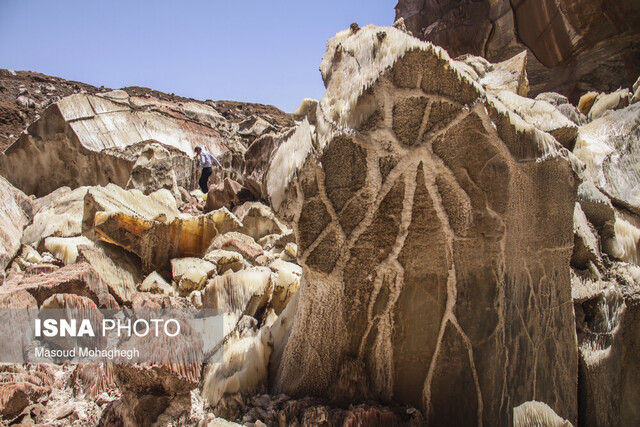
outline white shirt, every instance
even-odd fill
[[[202,149],[199,156],[199,161],[198,170],[202,169],[203,168],[212,167],[213,162],[215,162],[216,163],[218,167],[223,167],[222,166],[218,160],[206,150]]]

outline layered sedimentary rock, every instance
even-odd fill
[[[549,135],[530,125],[482,87],[441,49],[421,42],[391,27],[368,27],[343,31],[330,41],[321,68],[327,91],[318,104],[316,117],[301,124],[277,150],[265,182],[274,208],[295,225],[300,263],[304,268],[296,316],[271,390],[288,394],[329,396],[342,402],[376,399],[392,400],[422,409],[429,424],[512,424],[513,408],[532,399],[544,402],[565,420],[577,421],[577,354],[569,267],[573,246],[572,226],[576,188],[573,158]]]
[[[164,222],[145,219],[138,216],[122,212],[113,213],[99,212],[95,216],[95,231],[99,239],[122,247],[140,257],[145,268],[150,271],[167,269],[170,259],[193,256],[203,256],[214,238],[220,234],[240,228],[242,224],[225,208],[197,217],[179,218]]]
[[[112,183],[106,186],[82,187],[72,190],[67,187],[61,187],[50,194],[38,199],[34,203],[38,209],[32,222],[24,231],[21,243],[38,247],[43,239],[51,236],[58,237],[75,237],[83,234],[94,239],[93,225],[96,212],[124,212],[148,219],[160,219],[173,220],[180,214],[175,200],[170,191],[163,189],[154,192],[147,196],[137,189],[126,190]]]
[[[569,96],[574,101],[587,90],[612,91],[620,87],[630,87],[640,72],[640,5],[632,0],[609,2],[605,0],[554,1],[522,0],[475,1],[449,0],[444,1],[426,0],[399,0],[396,6],[396,19],[403,17],[408,30],[418,37],[444,47],[452,57],[468,53],[482,56],[493,62],[505,60],[526,48],[528,52],[528,73],[533,94],[549,91],[557,91]]]

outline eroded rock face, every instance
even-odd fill
[[[467,2],[459,0],[399,0],[396,6],[396,19],[403,17],[408,30],[418,37],[444,47],[452,57],[468,53],[482,56],[493,62],[501,61],[512,56],[526,48],[528,52],[528,73],[533,94],[549,91],[558,91],[570,97],[575,102],[580,95],[589,90],[613,91],[620,87],[630,87],[640,71],[640,6],[632,0],[626,0],[613,3],[602,0],[557,1],[545,0],[508,0]]]
[[[20,205],[20,201],[27,198],[22,193],[11,185],[7,180],[0,176],[0,272],[4,270],[16,254],[20,248],[20,244],[24,227],[29,223],[30,219]]]
[[[62,186],[77,187],[114,183],[125,188],[129,182],[136,188],[165,188],[174,177],[160,173],[158,167],[164,162],[155,154],[155,170],[147,167],[145,147],[149,142],[159,142],[171,151],[170,160],[174,169],[176,184],[189,189],[195,186],[195,164],[191,159],[195,145],[206,147],[211,153],[224,159],[225,171],[221,177],[230,176],[236,179],[243,169],[243,157],[247,145],[268,129],[280,130],[282,125],[291,121],[286,115],[273,107],[261,106],[275,117],[259,113],[256,117],[242,112],[240,121],[246,119],[253,122],[254,126],[243,127],[226,119],[214,106],[193,100],[173,97],[147,90],[136,93],[135,88],[99,93],[95,87],[91,94],[76,94],[63,98],[43,111],[38,119],[29,125],[27,132],[22,134],[0,157],[0,172],[17,187],[27,193],[41,197]]]
[[[612,112],[580,128],[574,152],[576,156],[586,164],[585,174],[587,179],[591,181],[610,196],[636,213],[640,215],[640,190],[637,185],[640,174],[640,168],[638,164],[640,152],[639,148],[640,136],[640,104],[636,103],[626,108]]]
[[[271,389],[291,395],[330,396],[343,402],[365,399],[389,399],[422,409],[429,423],[511,425],[513,407],[535,398],[548,404],[562,419],[577,421],[577,356],[569,268],[574,239],[572,229],[576,185],[569,155],[551,136],[531,126],[483,88],[440,49],[420,42],[393,28],[368,27],[340,32],[329,44],[321,68],[327,90],[319,105],[315,127],[305,120],[275,154],[266,182],[273,206],[295,225],[299,261],[304,269],[296,317]]]
[[[156,141],[149,141],[143,145],[132,168],[130,177],[126,188],[134,188],[138,189],[147,195],[161,189],[165,189],[169,190],[174,194],[179,194],[178,186],[191,186],[195,182],[194,175],[194,169],[195,163],[194,159],[181,152],[181,151],[170,146],[164,146],[160,143]]]

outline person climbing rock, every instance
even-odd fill
[[[222,168],[221,164],[212,154],[198,146],[194,150],[198,158],[198,170],[202,169],[201,176],[198,183],[200,188],[204,194],[208,194],[208,180],[212,172],[212,164],[215,163],[218,167]]]

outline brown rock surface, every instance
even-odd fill
[[[403,17],[408,30],[418,37],[444,47],[452,57],[468,53],[482,56],[493,62],[505,60],[526,48],[529,52],[527,69],[533,95],[543,92],[552,91],[563,93],[576,103],[579,96],[590,90],[613,91],[620,87],[630,87],[640,73],[640,5],[634,0],[611,2],[604,0],[483,0],[470,2],[461,0],[399,0],[396,6],[396,19]]]
[[[117,303],[96,271],[89,264],[83,263],[66,266],[46,275],[30,276],[25,276],[17,283],[11,285],[11,290],[21,291],[25,291],[32,295],[40,306],[45,300],[50,297],[57,294],[72,294],[86,297],[92,300],[98,307],[111,309],[119,307]]]
[[[321,67],[327,90],[319,105],[316,128],[305,122],[278,149],[266,180],[272,203],[283,217],[293,220],[298,242],[298,260],[304,268],[296,316],[272,389],[295,396],[316,395],[347,402],[369,399],[391,400],[421,408],[430,424],[511,425],[513,407],[535,398],[548,404],[559,416],[577,422],[577,354],[569,267],[573,246],[572,224],[576,190],[573,158],[548,135],[528,124],[494,98],[484,99],[484,90],[441,51],[393,29],[368,26],[357,31],[347,29],[330,41]]]
[[[254,197],[247,188],[243,186],[239,183],[226,177],[223,182],[217,184],[210,187],[204,211],[207,212],[211,212],[218,209],[225,208],[232,210],[237,206],[254,199]]]
[[[8,420],[18,415],[28,406],[42,396],[49,393],[52,390],[48,387],[39,387],[30,383],[23,382],[19,383],[6,383],[0,384],[0,416],[4,419]]]

